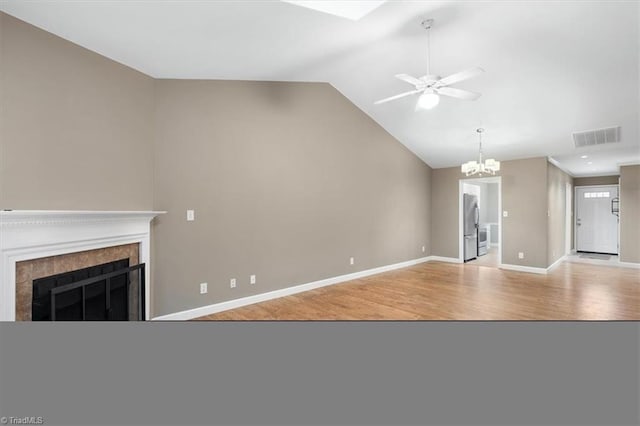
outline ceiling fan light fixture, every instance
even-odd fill
[[[421,94],[415,106],[415,111],[422,109],[431,109],[438,105],[441,95],[464,100],[477,100],[482,94],[461,89],[450,87],[451,85],[474,77],[484,72],[483,68],[477,67],[473,68],[449,75],[443,78],[437,75],[431,73],[430,62],[430,30],[433,24],[433,19],[427,19],[422,22],[423,29],[427,30],[427,73],[424,77],[417,78],[407,74],[395,74],[396,78],[414,86],[414,90],[409,91],[373,102],[376,105],[381,104],[417,94]]]
[[[425,91],[419,98],[416,106],[420,109],[431,109],[438,105],[440,100],[439,95],[432,91]]]

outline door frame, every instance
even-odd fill
[[[578,253],[577,246],[577,226],[576,222],[577,214],[576,215],[577,209],[578,199],[577,194],[577,190],[583,188],[595,188],[610,187],[615,186],[618,190],[618,199],[620,196],[620,187],[619,183],[617,184],[612,184],[590,185],[574,186],[573,196],[574,198],[573,207],[573,228],[573,252]],[[617,255],[620,256],[620,221],[618,216],[617,227]]]
[[[491,177],[461,178],[459,180],[459,205],[458,209],[459,213],[458,234],[458,238],[459,254],[458,259],[459,263],[464,263],[464,253],[463,206],[463,187],[464,183],[498,183],[498,261],[496,268],[502,264],[503,235],[502,192],[502,181],[501,176],[489,176]]]
[[[565,255],[571,254],[572,250],[572,234],[574,231],[572,226],[574,213],[573,210],[573,205],[574,195],[572,189],[572,184],[567,182],[565,185]]]

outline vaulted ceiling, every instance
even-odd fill
[[[477,127],[485,127],[483,142],[486,154],[499,160],[549,155],[576,176],[617,173],[619,164],[640,163],[640,55],[640,3],[607,1],[517,2],[387,1],[357,21],[277,1],[45,1],[2,0],[0,8],[7,13],[156,78],[256,80],[328,82],[433,168],[456,166],[477,156]],[[441,77],[479,65],[487,72],[455,86],[483,93],[477,102],[444,98],[434,110],[415,111],[415,96],[380,105],[372,102],[412,88],[393,77],[400,72],[422,77],[427,71],[426,33],[420,24],[425,17],[436,20],[431,33],[431,69]],[[574,147],[573,132],[621,125],[622,142],[582,148]]]

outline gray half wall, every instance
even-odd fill
[[[156,124],[154,208],[170,212],[156,220],[153,227],[154,253],[155,316],[161,315],[430,255],[430,187],[431,169],[331,86],[323,83],[298,83],[158,80],[156,84]],[[209,294],[199,295],[197,285],[208,281]],[[196,222],[186,222],[186,209],[195,209]],[[250,274],[257,274],[257,285],[249,285]],[[230,278],[237,278],[237,288],[230,289]],[[348,265],[350,256],[355,257],[355,266]]]

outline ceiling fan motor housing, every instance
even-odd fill
[[[420,78],[426,85],[425,87],[428,87],[436,82],[441,79],[441,77],[437,75],[426,75]]]

